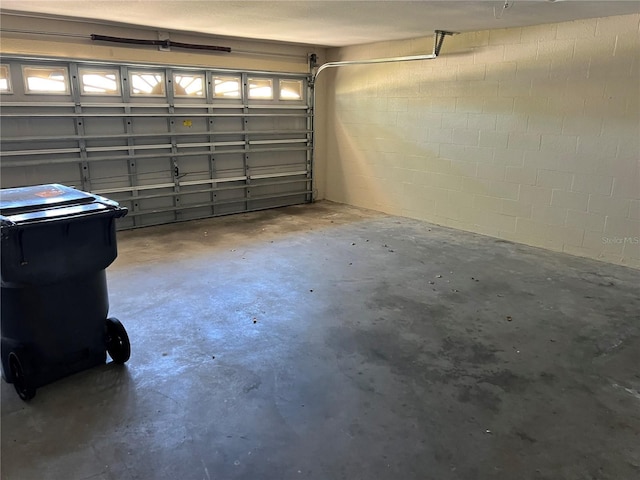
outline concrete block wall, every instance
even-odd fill
[[[640,268],[640,15],[629,15],[538,26],[467,33],[446,38],[440,58],[428,61],[344,67],[327,71],[327,81],[326,150],[319,161],[326,170],[325,198],[337,201],[572,254]],[[360,59],[430,52],[433,39],[426,38],[329,50],[330,60]]]

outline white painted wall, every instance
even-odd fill
[[[319,160],[326,172],[326,198],[332,200],[568,253],[640,268],[640,34],[640,14],[538,26],[467,33],[446,38],[441,57],[432,61],[345,67],[325,72],[319,82],[327,82],[326,156]],[[331,60],[360,59],[431,52],[432,38],[424,38],[329,50]]]

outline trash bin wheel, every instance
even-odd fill
[[[107,334],[106,343],[106,348],[108,353],[114,362],[120,364],[124,364],[130,357],[130,342],[126,331],[123,325],[117,318],[111,317],[106,320],[106,330]]]
[[[22,360],[16,352],[10,352],[8,359],[9,367],[15,389],[20,398],[25,401],[31,400],[36,395],[36,390],[32,385],[31,373],[26,355],[22,354]]]

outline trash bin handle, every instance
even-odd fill
[[[26,221],[23,223],[18,224],[9,220],[11,222],[11,226],[19,225],[24,228],[28,228],[39,225],[52,222],[65,222],[65,223],[77,220],[81,220],[102,216],[109,214],[114,218],[119,218],[124,216],[128,213],[128,209],[125,207],[120,207],[116,210],[111,209],[107,210],[102,210],[86,212],[66,216],[62,216],[53,218],[37,219],[33,221]]]

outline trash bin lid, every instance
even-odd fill
[[[4,189],[0,190],[0,214],[4,216],[15,215],[41,210],[45,208],[55,207],[67,205],[77,205],[90,203],[96,201],[93,195],[59,184],[47,184],[34,186]]]

